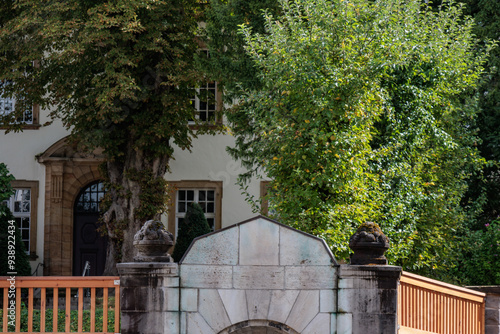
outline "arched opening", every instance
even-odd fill
[[[105,189],[102,182],[98,181],[89,184],[82,188],[76,199],[74,206],[73,243],[73,275],[80,276],[85,273],[86,276],[99,276],[103,274],[106,261],[107,237],[103,236],[98,229],[98,222],[100,215],[100,202],[105,193]]]
[[[282,323],[274,321],[268,320],[248,320],[233,325],[229,327],[218,333],[219,334],[279,334],[299,334],[298,332],[286,325]]]

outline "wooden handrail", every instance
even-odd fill
[[[401,329],[399,334],[408,333],[416,333],[420,331],[426,333],[451,334],[483,334],[485,326],[484,314],[485,310],[485,294],[480,292],[449,284],[403,271],[400,281],[400,285],[398,289],[398,323]]]
[[[84,276],[86,277],[62,276],[22,277],[15,277],[14,281],[15,289],[15,332],[7,332],[8,328],[8,319],[9,291],[12,292],[10,277],[0,276],[0,289],[3,289],[3,315],[2,320],[1,333],[21,333],[21,289],[28,289],[27,304],[28,308],[27,331],[26,333],[33,333],[34,296],[35,289],[40,289],[40,329],[39,333],[50,333],[46,331],[47,289],[52,289],[52,302],[53,318],[52,323],[53,333],[71,333],[71,297],[72,289],[77,289],[77,308],[78,312],[77,329],[72,333],[82,333],[83,329],[83,321],[84,289],[90,289],[90,332],[85,333],[95,333],[96,327],[95,316],[96,318],[96,303],[97,289],[102,289],[103,297],[103,321],[102,325],[103,331],[98,333],[108,333],[108,323],[109,289],[113,289],[115,296],[114,308],[115,320],[113,333],[119,333],[120,329],[120,296],[119,277],[113,276]],[[65,309],[64,332],[58,332],[58,326],[59,298],[63,290],[65,293]]]

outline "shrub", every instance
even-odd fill
[[[175,245],[174,251],[172,255],[175,262],[179,262],[189,247],[192,241],[197,237],[211,232],[211,229],[207,221],[202,208],[198,203],[191,203],[188,207],[185,217],[179,224],[177,238]]]

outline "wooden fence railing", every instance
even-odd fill
[[[398,323],[400,327],[399,334],[422,333],[455,334],[483,334],[485,329],[485,294],[483,293],[434,280],[407,272],[403,272],[398,290]]]
[[[0,293],[2,302],[1,333],[120,333],[120,304],[119,277],[109,276],[82,277],[76,276],[43,276],[41,277],[16,277],[12,280],[7,277],[0,277]]]

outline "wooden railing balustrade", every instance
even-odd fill
[[[480,292],[445,283],[403,271],[398,290],[398,314],[399,334],[431,333],[436,334],[483,334],[485,329],[485,294]]]
[[[56,276],[22,277],[15,277],[15,328],[12,332],[9,323],[9,291],[12,292],[9,277],[0,277],[0,286],[3,296],[2,320],[1,333],[83,333],[83,321],[84,299],[89,300],[90,320],[90,330],[84,333],[96,333],[96,306],[97,295],[102,293],[102,316],[102,330],[98,333],[120,333],[120,296],[119,277],[111,276],[90,276],[86,277],[76,276]],[[21,332],[21,305],[27,302],[27,331]],[[78,312],[77,326],[76,330],[71,331],[71,321],[72,301]],[[113,308],[115,320],[113,326],[114,331],[108,331],[109,308]],[[47,332],[46,314],[48,309],[52,309],[52,331]],[[60,326],[58,316],[62,307],[64,311],[64,331],[57,331]],[[33,323],[35,310],[39,311],[39,330],[34,331]],[[37,300],[40,305],[35,307],[34,291],[39,289],[39,296]],[[110,296],[114,295],[114,303],[109,303]],[[60,297],[64,302],[60,305],[59,301]],[[51,302],[52,308],[48,307]]]

